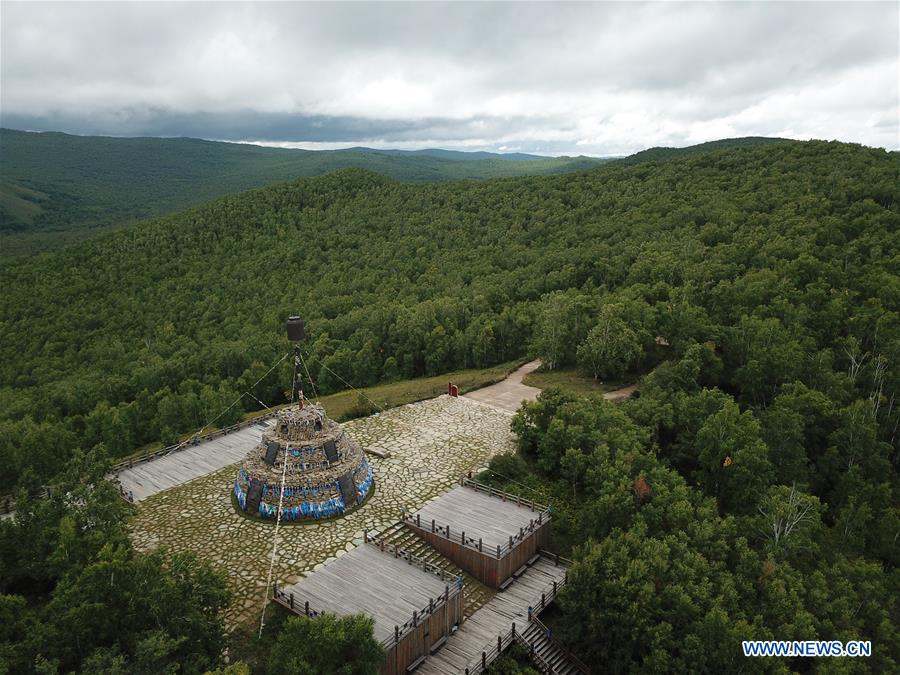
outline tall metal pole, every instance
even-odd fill
[[[265,612],[268,602],[268,595],[272,582],[272,578],[277,551],[278,535],[283,509],[287,462],[287,446],[281,449],[283,453],[282,463],[281,484],[273,538],[272,553],[264,596],[263,608],[260,621],[259,638],[262,637],[265,624]],[[304,321],[297,316],[290,316],[286,324],[288,338],[294,345],[294,373],[292,386],[291,405],[299,397],[302,408],[302,393],[299,368],[302,362],[299,342],[305,339]]]
[[[302,396],[302,385],[300,372],[300,368],[302,364],[302,357],[299,343],[306,339],[304,321],[298,316],[289,316],[286,323],[287,336],[294,346],[294,371],[292,385],[291,404],[299,400],[302,408],[303,403]]]
[[[301,363],[300,348],[299,343],[294,343],[294,368],[292,388],[291,404],[295,403],[300,397],[302,389],[302,378],[300,370]]]

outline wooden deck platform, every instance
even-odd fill
[[[517,630],[524,631],[528,624],[528,606],[539,608],[542,594],[549,598],[555,580],[559,585],[565,577],[566,569],[563,565],[557,566],[548,558],[542,557],[511,584],[507,590],[496,595],[462,624],[457,632],[453,634],[436,654],[429,656],[416,672],[420,674],[447,675],[458,675],[464,672],[466,667],[478,664],[482,652],[496,646],[497,637],[510,631],[512,622],[516,623]]]
[[[134,503],[176,486],[208,474],[240,461],[253,446],[259,442],[266,427],[255,424],[243,429],[175,451],[170,454],[152,459],[121,470],[115,476],[121,485],[125,495],[132,494]]]
[[[296,611],[302,614],[304,605],[308,600],[311,611],[342,615],[362,613],[375,618],[374,637],[382,643],[394,636],[395,626],[401,626],[410,621],[415,611],[423,620],[422,610],[428,608],[430,602],[444,596],[448,582],[437,575],[413,565],[402,558],[396,558],[387,549],[384,553],[372,544],[362,544],[292,585],[278,588],[281,596],[294,594]]]
[[[495,550],[497,546],[508,547],[509,538],[519,535],[522,529],[527,530],[530,523],[538,519],[538,512],[525,505],[518,505],[512,501],[502,499],[465,486],[456,486],[448,492],[411,515],[414,519],[418,518],[422,529],[429,529],[433,519],[437,526],[445,527],[449,525],[451,529],[451,539],[464,533],[467,539],[482,540],[485,551]]]

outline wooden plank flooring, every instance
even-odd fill
[[[296,606],[302,611],[305,602],[309,601],[310,609],[340,615],[363,613],[375,619],[374,636],[381,642],[394,634],[394,627],[410,620],[414,611],[419,612],[428,607],[429,601],[443,596],[447,583],[435,574],[427,572],[388,552],[382,552],[371,544],[362,544],[292,585],[279,588],[286,593],[294,593]]]
[[[553,580],[559,582],[565,577],[565,567],[556,565],[543,556],[506,590],[497,594],[462,624],[459,630],[448,638],[447,642],[435,655],[431,656],[417,669],[416,673],[438,675],[458,675],[464,672],[467,665],[474,664],[480,657],[482,651],[496,645],[497,636],[509,632],[512,622],[516,623],[517,630],[524,631],[528,623],[528,606],[537,607],[540,603],[541,593],[552,589]]]
[[[498,545],[507,545],[510,536],[518,535],[521,528],[527,528],[531,520],[537,520],[538,513],[525,506],[519,506],[512,502],[463,486],[458,485],[414,514],[420,516],[421,527],[428,530],[432,519],[440,526],[451,526],[451,538],[460,536],[464,532],[467,538],[482,539],[486,550],[494,549]]]
[[[134,465],[133,467],[121,470],[116,476],[127,494],[131,491],[135,503],[178,485],[211,473],[241,460],[254,445],[259,442],[265,428],[255,424],[248,427],[154,459]]]

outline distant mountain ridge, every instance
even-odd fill
[[[400,181],[421,183],[468,179],[479,180],[530,175],[553,175],[593,169],[609,163],[634,164],[723,149],[781,142],[781,139],[753,138],[726,139],[684,148],[651,148],[625,158],[544,157],[522,153],[469,152],[436,148],[417,150],[377,149],[361,147],[325,151],[281,148],[188,138],[78,136],[57,132],[32,132],[0,128],[0,257],[54,248],[89,234],[94,230],[182,210],[228,194],[348,168],[368,169]]]
[[[422,155],[452,160],[495,159],[507,161],[524,161],[545,160],[552,157],[516,152],[506,153],[482,151],[464,151],[433,148],[414,150],[386,149],[376,149],[363,146],[357,146],[338,151],[342,152],[350,152],[373,153],[389,155]],[[569,159],[567,155],[553,158],[562,159]],[[597,160],[606,158],[588,158]],[[576,159],[585,158],[580,156]]]
[[[649,148],[616,160],[618,163],[629,165],[649,161],[667,160],[677,157],[735,148],[750,147],[791,141],[787,139],[774,137],[737,137],[706,142],[690,146],[680,147],[666,147],[658,146]]]
[[[403,182],[427,182],[552,174],[584,169],[604,163],[602,159],[582,158],[556,158],[438,150],[412,151],[388,151],[362,148],[326,151],[277,148],[188,138],[127,138],[75,136],[57,132],[28,132],[0,128],[0,234],[46,234],[40,247],[56,245],[59,233],[90,229],[178,211],[228,194],[350,167],[372,170]],[[11,248],[8,237],[4,249]]]

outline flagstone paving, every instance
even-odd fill
[[[364,529],[381,530],[396,522],[402,509],[416,510],[447,490],[464,473],[484,467],[493,455],[514,450],[509,413],[465,399],[442,396],[397,408],[381,414],[344,423],[346,429],[363,447],[372,446],[391,452],[390,458],[368,457],[375,476],[375,489],[364,505],[344,517],[326,521],[298,524],[283,524],[279,531],[273,579],[281,583],[292,583],[307,572],[361,543]],[[130,531],[137,550],[150,550],[163,545],[170,551],[192,551],[226,574],[235,598],[225,617],[229,627],[260,617],[273,546],[274,524],[249,519],[233,508],[231,498],[237,463],[150,497],[137,504]]]

